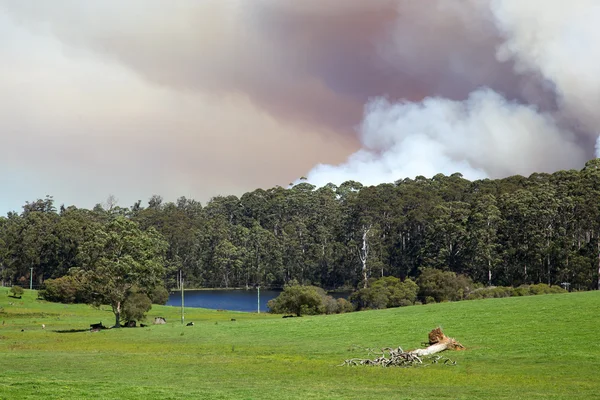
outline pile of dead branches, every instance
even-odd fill
[[[436,328],[429,333],[429,342],[425,343],[429,347],[408,351],[404,351],[401,347],[395,348],[384,348],[380,350],[367,349],[370,355],[377,354],[378,357],[371,359],[365,359],[355,358],[346,360],[339,366],[349,366],[368,365],[386,367],[392,366],[401,367],[405,367],[423,365],[429,363],[442,363],[448,365],[456,365],[456,362],[435,354],[447,350],[461,350],[465,347],[454,339],[446,337],[440,328]]]

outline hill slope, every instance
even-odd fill
[[[600,348],[597,339],[600,292],[591,292],[447,303],[337,315],[283,319],[277,316],[187,309],[186,321],[195,321],[195,327],[183,327],[178,320],[179,310],[171,307],[154,307],[149,316],[165,316],[169,324],[145,328],[110,330],[93,333],[84,330],[91,323],[112,321],[112,313],[82,305],[61,305],[35,300],[35,292],[28,292],[19,300],[8,297],[6,287],[0,290],[0,358],[4,361],[0,373],[0,398],[210,398],[294,399],[299,398],[367,399],[372,398],[466,398],[524,398],[528,399],[593,398],[600,390],[597,377]],[[466,346],[468,351],[445,354],[458,362],[457,366],[432,365],[420,368],[337,367],[345,358],[368,356],[362,349],[401,345],[405,349],[417,347],[427,338],[428,331],[438,325]]]

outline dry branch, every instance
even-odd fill
[[[340,366],[367,365],[375,365],[384,367],[393,366],[413,366],[422,365],[425,357],[432,363],[439,363],[441,360],[445,364],[455,365],[457,363],[441,356],[434,356],[434,354],[447,350],[461,350],[465,348],[459,342],[452,338],[448,338],[439,327],[429,332],[429,340],[427,348],[413,350],[406,352],[400,347],[396,348],[383,348],[378,351],[370,349],[368,354],[378,354],[379,356],[373,359],[365,359],[355,358],[346,360]]]

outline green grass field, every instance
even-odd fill
[[[600,292],[591,292],[447,303],[336,315],[283,319],[279,316],[192,309],[186,309],[186,321],[195,321],[194,327],[181,326],[178,308],[154,306],[148,317],[165,316],[167,325],[106,330],[99,332],[80,331],[101,320],[107,326],[113,322],[113,314],[107,310],[99,310],[83,305],[63,305],[36,300],[36,292],[26,291],[22,299],[8,298],[8,288],[0,289],[0,399],[53,398],[140,398],[173,399],[187,398],[242,399],[549,399],[569,398],[590,399],[600,397]],[[415,368],[337,367],[347,358],[368,356],[361,348],[376,348],[399,345],[406,349],[420,347],[429,330],[442,325],[446,334],[461,341],[468,350],[444,354],[457,362],[457,366],[433,365]]]

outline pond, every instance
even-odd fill
[[[185,307],[199,308],[218,309],[234,311],[257,312],[258,306],[258,301],[257,290],[253,289],[224,289],[206,290],[186,290],[184,294],[184,301]],[[274,290],[260,289],[260,312],[268,312],[267,302],[280,294],[282,290]],[[181,292],[175,291],[170,294],[167,305],[181,307]],[[350,293],[336,293],[331,295],[335,298],[343,297],[347,298]]]
[[[258,306],[258,301],[257,290],[253,289],[237,289],[223,290],[220,289],[216,290],[186,290],[184,294],[184,299],[185,307],[193,307],[236,311],[257,312]],[[268,301],[278,296],[282,292],[279,290],[272,290],[260,289],[260,312],[268,312],[267,303]],[[167,305],[181,307],[181,292],[175,291],[170,294]]]

